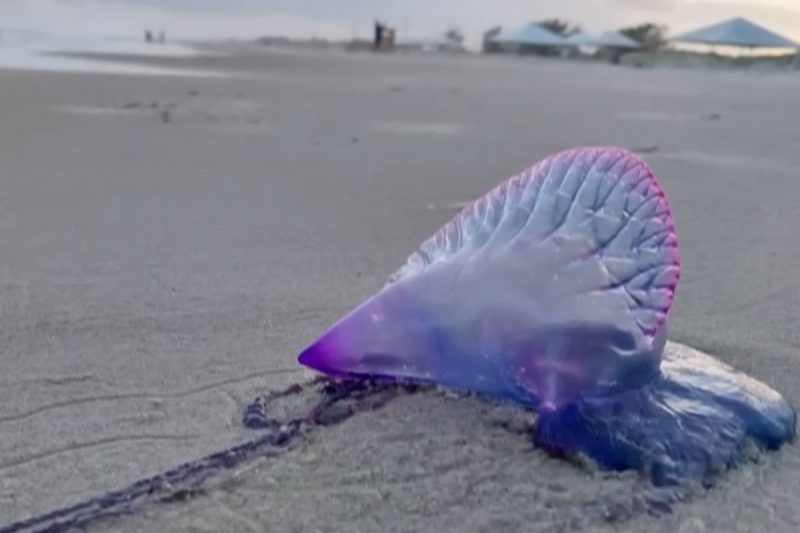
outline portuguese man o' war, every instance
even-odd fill
[[[362,411],[380,408],[396,396],[428,389],[418,384],[442,385],[512,401],[538,413],[532,437],[538,446],[558,456],[584,455],[608,470],[636,470],[657,489],[645,498],[652,508],[667,505],[697,484],[706,485],[737,462],[750,442],[763,449],[776,449],[795,436],[796,413],[780,394],[765,385],[698,351],[666,344],[666,320],[679,278],[678,244],[667,199],[648,166],[626,150],[612,148],[580,148],[556,154],[497,187],[471,205],[420,246],[379,292],[344,317],[301,353],[299,362],[329,375],[259,397],[244,410],[242,424],[261,433],[256,438],[79,503],[0,527],[0,533],[69,531],[133,512],[146,504],[179,501],[202,495],[209,479],[273,450],[285,449],[312,428],[339,423]],[[274,401],[311,389],[317,389],[318,400],[308,412],[282,420],[272,417]]]
[[[506,398],[538,411],[534,441],[556,455],[586,455],[602,467],[616,470],[637,469],[657,486],[710,482],[715,476],[736,463],[748,442],[772,450],[794,437],[796,420],[794,409],[774,390],[705,355],[665,349],[666,319],[680,277],[678,243],[667,198],[647,165],[628,151],[615,148],[581,148],[558,153],[506,181],[469,206],[419,247],[379,292],[345,316],[300,354],[299,362],[327,374],[344,378],[367,378],[429,383]]]

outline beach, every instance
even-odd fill
[[[336,319],[374,292],[414,249],[469,201],[554,151],[579,145],[618,145],[635,151],[651,165],[670,199],[680,241],[682,277],[669,320],[669,339],[708,353],[772,386],[796,406],[800,403],[800,338],[796,323],[800,298],[800,177],[800,133],[796,121],[798,73],[715,72],[618,68],[541,59],[354,53],[233,45],[212,47],[214,54],[173,57],[91,54],[83,59],[159,68],[162,74],[0,71],[0,425],[0,526],[83,500],[254,437],[241,423],[241,411],[256,395],[311,378],[296,362],[296,354]],[[797,531],[800,527],[800,450],[794,445],[757,457],[660,518],[638,513],[611,524],[594,503],[609,495],[623,499],[636,491],[633,474],[607,474],[547,456],[504,422],[520,415],[482,401],[439,393],[412,394],[334,426],[316,429],[284,451],[226,473],[195,499],[146,507],[142,512],[97,523],[96,531],[566,531]]]

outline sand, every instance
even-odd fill
[[[415,246],[450,217],[453,209],[553,151],[576,145],[613,144],[635,149],[652,165],[670,197],[682,249],[683,276],[670,322],[670,339],[704,350],[768,383],[800,405],[800,339],[796,325],[800,289],[799,131],[795,120],[799,76],[638,70],[530,59],[407,56],[285,51],[237,47],[230,56],[124,59],[154,66],[229,73],[223,78],[0,71],[0,458],[0,525],[70,504],[252,437],[240,424],[241,408],[257,394],[309,377],[295,364],[295,353],[337,317],[375,290]],[[315,432],[284,453],[247,466],[189,502],[149,507],[144,513],[97,524],[96,531],[556,531],[574,528],[623,531],[797,531],[800,526],[800,451],[793,445],[732,472],[716,486],[658,519],[639,515],[614,526],[586,512],[588,502],[632,488],[631,477],[596,473],[533,450],[526,438],[497,428],[495,409],[478,400],[423,393]]]

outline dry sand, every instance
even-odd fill
[[[798,76],[634,70],[533,60],[359,55],[238,49],[232,57],[147,59],[151,65],[231,72],[229,79],[0,71],[0,525],[76,502],[254,436],[239,426],[242,407],[256,394],[308,377],[295,365],[295,353],[329,323],[376,289],[411,250],[449,217],[451,208],[488,190],[500,180],[557,149],[584,144],[615,144],[643,151],[670,196],[681,244],[684,274],[671,316],[671,338],[719,357],[780,390],[796,405],[800,402],[800,339],[796,323],[800,298],[800,130],[797,125]],[[192,501],[151,507],[142,514],[101,523],[96,530],[163,531],[545,531],[581,527],[625,531],[797,531],[800,527],[800,451],[793,445],[729,474],[718,486],[659,519],[641,515],[614,527],[586,513],[587,503],[631,488],[631,477],[594,473],[534,451],[525,438],[496,428],[497,410],[480,401],[427,394],[409,397],[335,427],[320,429],[279,457],[257,462],[214,484],[207,494]]]

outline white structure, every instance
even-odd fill
[[[521,28],[510,30],[503,29],[500,33],[493,37],[490,42],[501,45],[522,46],[562,46],[566,43],[564,38],[552,32],[537,24],[531,24]]]
[[[771,31],[744,18],[739,17],[716,24],[698,29],[681,35],[672,39],[673,42],[713,45],[721,45],[751,48],[798,48],[798,43]]]

